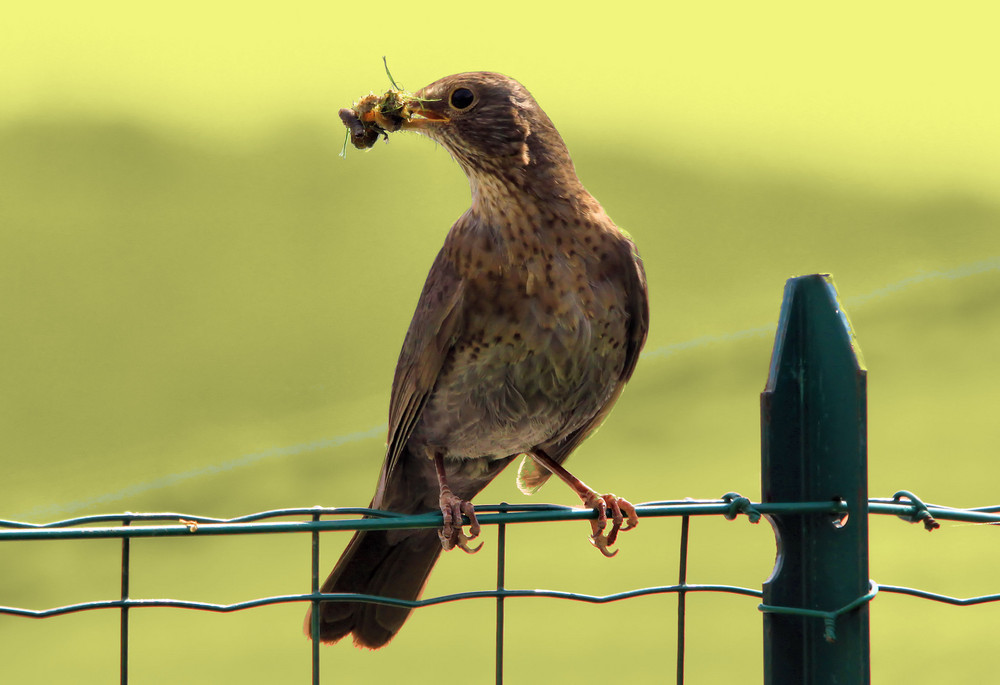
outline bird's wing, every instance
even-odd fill
[[[626,340],[626,354],[621,373],[607,402],[587,423],[558,442],[543,446],[546,455],[560,463],[595,430],[601,425],[617,401],[634,370],[647,335],[649,322],[648,293],[643,264],[634,244],[626,239],[622,244],[627,253],[627,259],[624,271],[626,275],[626,309],[628,316],[628,324]],[[517,486],[524,494],[533,494],[550,478],[551,472],[533,459],[529,454],[522,459],[517,476]]]
[[[648,291],[643,263],[634,243],[629,240],[626,244],[633,267],[627,270],[628,276],[627,297],[627,311],[629,315],[629,325],[626,346],[626,359],[621,378],[622,385],[629,380],[636,366],[641,350],[645,343],[648,331],[649,321]]]
[[[443,249],[438,255],[429,273],[405,338],[396,367],[390,402],[387,451],[374,501],[380,502],[389,475],[394,469],[417,422],[460,329],[463,308],[464,282]]]

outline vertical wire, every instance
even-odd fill
[[[505,557],[506,535],[505,524],[501,521],[498,526],[497,588],[498,592],[496,610],[496,666],[495,679],[496,685],[502,685],[503,679],[504,617],[504,597],[502,593],[505,588]],[[498,510],[502,513],[507,513],[506,502],[502,502]]]
[[[122,539],[121,586],[121,593],[122,605],[120,615],[120,681],[122,685],[127,685],[128,679],[129,624],[129,607],[127,603],[129,596],[130,550],[130,538],[126,535]],[[122,520],[123,527],[128,527],[131,520],[126,518]]]
[[[686,597],[686,588],[688,544],[690,521],[690,516],[686,515],[682,517],[682,524],[680,540],[680,554],[678,584],[677,650],[677,655],[676,659],[677,667],[676,681],[678,685],[683,685],[684,679],[685,639]]]
[[[320,614],[320,602],[314,598],[311,603],[311,623],[310,627],[312,658],[312,685],[320,685],[320,662],[319,653],[320,641],[319,636]],[[312,544],[311,559],[311,593],[315,595],[319,592],[319,530],[313,530],[311,540]],[[312,516],[313,522],[318,522],[321,515],[317,513]]]

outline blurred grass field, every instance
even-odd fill
[[[359,56],[347,35],[309,75],[329,108],[304,100],[248,126],[231,101],[216,97],[181,51],[163,54],[157,99],[149,82],[119,93],[113,71],[94,81],[90,100],[75,100],[73,80],[63,76],[37,85],[49,95],[0,120],[0,364],[0,430],[5,448],[0,517],[44,521],[85,513],[164,510],[226,517],[283,506],[368,504],[382,456],[388,397],[396,356],[426,272],[452,221],[469,205],[466,180],[444,151],[415,136],[401,135],[369,152],[337,157],[344,138],[333,109],[382,86],[378,47]],[[995,175],[996,141],[985,124],[996,100],[948,100],[963,124],[919,110],[936,141],[914,138],[915,153],[892,158],[890,132],[837,129],[844,110],[781,130],[733,128],[741,117],[705,121],[702,139],[662,126],[632,133],[598,107],[580,108],[573,89],[612,90],[630,87],[597,70],[555,75],[491,38],[461,61],[434,47],[409,70],[431,79],[469,66],[501,69],[523,80],[561,128],[584,184],[636,239],[646,263],[652,308],[650,338],[633,380],[607,423],[568,464],[584,481],[635,500],[717,497],[731,490],[759,499],[759,393],[764,385],[774,325],[785,278],[802,273],[832,272],[847,306],[869,369],[869,453],[872,496],[908,489],[930,502],[966,507],[996,503],[1000,368],[1000,186]],[[595,607],[548,600],[507,602],[507,683],[569,682],[608,667],[616,679],[669,680],[673,671],[675,600],[669,595]],[[308,676],[308,642],[299,634],[303,607],[281,606],[229,615],[156,609],[132,611],[131,678],[138,683],[303,682]],[[132,595],[229,602],[308,589],[309,540],[303,536],[141,540],[133,544]],[[657,519],[622,537],[620,556],[606,561],[586,544],[586,527],[567,523],[510,528],[507,586],[605,593],[674,581],[678,522]],[[998,607],[949,608],[907,597],[879,596],[872,607],[873,681],[905,671],[908,683],[989,682],[1000,663],[991,642]],[[340,645],[322,650],[329,682],[436,682],[445,672],[475,683],[492,681],[493,604],[480,600],[418,610],[392,646],[375,654]],[[959,596],[1000,592],[994,528],[949,524],[930,535],[895,519],[872,520],[872,575],[875,580]],[[0,616],[0,682],[104,683],[117,677],[117,613],[89,612],[39,621]],[[6,543],[0,553],[0,604],[39,608],[118,595],[117,542]],[[761,618],[752,599],[698,594],[688,599],[688,683],[760,680]],[[768,526],[701,518],[693,522],[690,582],[759,586],[770,572],[775,546]],[[429,595],[491,587],[496,533],[488,528],[483,554],[443,556],[426,591]],[[722,56],[682,69],[650,52],[638,63],[626,48],[637,41],[622,33],[617,63],[634,82],[685,84],[700,67],[715,75]],[[576,502],[557,482],[530,500],[517,493],[511,470],[476,500]],[[289,85],[270,72],[253,85],[236,57],[210,68],[266,93],[285,94]],[[323,566],[332,565],[347,537],[324,535]],[[235,42],[273,34],[264,23],[238,26]],[[295,30],[281,26],[267,54],[294,43]],[[685,100],[672,92],[654,111],[685,111]],[[961,77],[974,84],[983,64],[973,63]],[[775,145],[775,156],[751,153],[754,145]],[[223,55],[224,49],[198,43],[192,50]],[[552,38],[583,61],[583,48]],[[766,111],[741,100],[749,119]],[[901,68],[897,89],[914,77]]]

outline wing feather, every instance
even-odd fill
[[[457,338],[461,326],[465,284],[442,248],[430,270],[404,341],[396,367],[390,402],[387,450],[374,502],[380,502],[389,475],[396,467],[445,362]]]

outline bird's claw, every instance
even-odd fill
[[[616,542],[619,531],[628,531],[638,526],[638,517],[634,506],[623,498],[617,497],[611,494],[599,495],[593,491],[584,502],[586,506],[594,508],[598,515],[596,519],[591,520],[592,530],[591,543],[605,556],[610,558],[617,554],[618,550],[611,550],[608,548]],[[606,535],[604,531],[607,524],[609,508],[611,512],[612,528]]]
[[[479,545],[472,547],[468,544],[470,540],[474,539],[474,536],[465,535],[460,528],[454,528],[450,536],[442,530],[437,532],[444,550],[447,551],[456,547],[470,554],[478,552],[483,546],[482,541]]]
[[[476,516],[474,508],[471,502],[459,498],[449,491],[441,493],[440,506],[444,521],[444,525],[438,534],[443,549],[447,551],[457,547],[470,554],[478,552],[482,548],[483,542],[475,547],[470,547],[469,542],[479,536],[481,528]],[[468,536],[462,529],[463,515],[467,516],[470,522]]]

